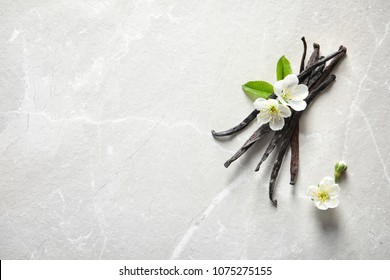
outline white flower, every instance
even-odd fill
[[[335,183],[334,179],[331,177],[324,177],[318,186],[310,186],[307,193],[311,198],[313,200],[316,207],[322,210],[325,210],[329,208],[336,208],[339,204],[339,200],[338,198],[340,190],[339,185]]]
[[[260,125],[265,124],[269,122],[269,125],[272,130],[281,130],[284,125],[284,118],[291,116],[291,111],[285,104],[280,104],[277,100],[273,99],[269,99],[267,100],[262,98],[258,98],[254,103],[255,108],[260,111],[257,116],[257,120]]]
[[[277,81],[274,85],[274,93],[278,96],[278,100],[283,104],[288,105],[296,111],[301,111],[305,109],[307,105],[304,100],[308,95],[308,87],[303,84],[298,84],[299,80],[297,76],[293,74],[288,74],[283,80]]]

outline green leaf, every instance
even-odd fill
[[[255,100],[259,98],[263,98],[267,99],[273,92],[273,86],[267,82],[263,81],[250,81],[243,85],[242,84],[242,88],[248,97],[254,101]]]
[[[292,73],[292,71],[290,63],[287,58],[283,55],[279,60],[277,64],[276,72],[277,76],[277,81],[282,80],[288,75]]]

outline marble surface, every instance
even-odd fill
[[[365,1],[116,1],[4,1],[0,3],[1,68],[0,85],[0,259],[389,259],[390,255],[390,154],[388,121],[390,117],[389,50],[390,2],[381,0]],[[249,152],[227,169],[222,165],[243,143],[257,127],[256,122],[228,141],[217,141],[211,136],[210,129],[223,130],[237,124],[253,109],[251,101],[242,93],[241,84],[258,79],[275,82],[275,65],[280,55],[286,55],[292,63],[294,72],[298,71],[302,48],[300,38],[304,35],[309,43],[318,42],[324,55],[344,44],[348,49],[348,55],[336,70],[337,82],[307,109],[301,121],[301,153],[299,177],[295,188],[289,185],[289,153],[277,182],[278,208],[273,207],[268,198],[268,182],[273,156],[257,174],[254,169],[264,149],[265,141],[253,147]],[[340,207],[327,211],[317,210],[306,195],[307,187],[320,181],[324,176],[333,174],[333,166],[337,160],[346,160],[350,169],[341,183]]]

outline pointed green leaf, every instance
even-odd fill
[[[283,55],[279,60],[277,64],[276,75],[277,73],[277,81],[282,80],[288,75],[292,73],[292,71],[290,63],[287,58]]]
[[[263,81],[250,81],[243,85],[242,84],[242,88],[248,97],[253,101],[259,98],[263,98],[267,99],[273,92],[273,86],[267,82]]]

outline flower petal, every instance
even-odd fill
[[[267,101],[267,105],[270,106],[270,105],[277,106],[279,105],[279,102],[275,99],[268,99]]]
[[[320,183],[320,186],[331,186],[335,184],[334,178],[327,176],[323,178]]]
[[[321,210],[327,210],[328,208],[328,206],[324,203],[320,201],[315,201],[314,203],[317,208]]]
[[[303,84],[299,84],[296,88],[294,92],[293,91],[293,96],[297,99],[305,99],[308,95],[308,88],[307,86]]]
[[[264,109],[265,107],[266,109],[266,99],[262,98],[259,98],[255,100],[253,104],[255,109],[260,110]]]
[[[277,99],[280,103],[287,106],[288,104],[282,97],[278,96]]]
[[[291,115],[291,111],[288,107],[288,106],[281,104],[280,103],[278,107],[280,116],[284,117],[285,118],[290,117]]]
[[[271,129],[275,131],[280,130],[284,127],[284,118],[279,116],[278,117],[272,118],[271,119],[269,123]]]
[[[285,84],[284,80],[281,80],[274,83],[274,91],[275,95],[279,96],[280,98],[283,88],[284,90]]]
[[[332,208],[334,208],[338,206],[339,204],[339,199],[337,198],[333,198],[329,199],[326,203],[327,207]]]
[[[259,125],[260,123],[260,125],[268,123],[271,119],[270,113],[269,115],[267,112],[260,112],[257,116],[257,121]]]
[[[286,87],[292,88],[298,85],[299,81],[298,77],[297,76],[293,74],[290,74],[286,76],[283,80],[285,84]]]
[[[313,198],[315,195],[316,197],[317,189],[318,191],[318,186],[316,186],[312,185],[311,187],[310,185],[307,191],[307,195]]]
[[[307,104],[305,101],[301,100],[290,100],[288,104],[288,105],[292,106],[290,107],[296,111],[302,111],[306,108]]]
[[[329,194],[331,198],[337,197],[339,195],[340,189],[338,184],[334,184],[334,185],[329,186]]]

